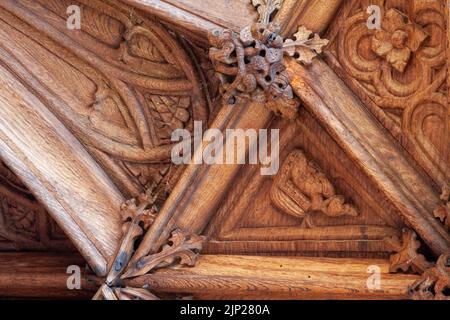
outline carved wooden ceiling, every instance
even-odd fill
[[[191,297],[198,299],[254,298],[297,299],[449,299],[450,278],[450,141],[448,4],[443,0],[236,0],[230,1],[128,0],[3,0],[0,7],[0,251],[72,252],[76,247],[95,273],[95,299],[147,299]],[[185,128],[193,135],[195,122],[224,133],[230,129],[279,129],[279,172],[273,176],[260,175],[261,164],[172,164],[172,132]],[[383,285],[375,291],[367,287],[367,267],[379,266]],[[81,7],[81,29],[67,28],[68,6]],[[379,29],[368,28],[372,13],[380,17]],[[236,143],[226,135],[225,147]]]
[[[11,171],[4,163],[0,163],[0,197],[1,201],[0,214],[1,218],[0,235],[0,251],[20,250],[27,251],[74,251],[73,246],[52,218],[48,214],[45,209],[35,198],[17,177]]]

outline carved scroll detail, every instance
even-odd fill
[[[354,216],[359,215],[354,206],[345,202],[345,198],[341,195],[337,195],[334,187],[330,181],[315,163],[307,159],[302,150],[295,150],[289,154],[282,167],[280,172],[275,179],[270,192],[270,196],[273,204],[284,212],[296,217],[303,218],[302,226],[308,228],[314,227],[310,214],[317,212],[325,215],[329,217]]]

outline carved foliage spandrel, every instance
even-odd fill
[[[447,78],[446,55],[447,14],[446,1],[441,0],[381,1],[360,0],[346,4],[347,9],[336,20],[332,33],[336,34],[328,51],[333,57],[329,62],[348,80],[348,84],[361,96],[373,113],[382,123],[390,131],[427,171],[438,185],[448,182],[450,172],[448,163],[450,130],[449,123],[449,107],[447,99]],[[370,5],[378,5],[381,10],[381,25],[379,30],[368,27],[368,21],[371,14],[366,11]]]
[[[410,270],[415,273],[422,273],[428,268],[432,266],[432,264],[426,260],[425,256],[419,253],[418,251],[421,246],[420,242],[417,238],[417,234],[413,231],[409,229],[404,229],[402,232],[402,238],[401,240],[396,237],[390,237],[385,239],[388,247],[395,252],[397,252],[390,257],[390,272],[394,273],[400,271],[407,272]]]
[[[395,237],[390,237],[385,239],[387,245],[391,250],[395,252],[390,258],[390,273],[404,272],[405,273],[410,272],[415,273],[420,275],[419,279],[410,285],[407,289],[408,294],[411,299],[418,300],[450,300],[450,254],[448,253],[442,255],[437,259],[436,263],[427,261],[424,255],[419,252],[421,245],[416,233],[408,228],[403,230],[402,240]]]
[[[298,149],[291,152],[283,164],[280,172],[275,179],[270,192],[270,196],[273,204],[284,212],[299,218],[303,219],[302,226],[309,228],[314,227],[311,217],[312,214],[317,212],[331,218],[335,218],[343,216],[357,216],[358,212],[353,205],[346,203],[345,198],[341,195],[337,195],[333,185],[321,170],[313,161],[309,160],[301,150]]]
[[[172,233],[166,244],[162,247],[160,252],[148,255],[140,259],[136,264],[131,266],[124,274],[122,278],[127,278],[141,276],[155,269],[168,267],[175,263],[182,266],[194,266],[204,243],[206,237],[193,234],[189,234],[179,229],[175,229]]]

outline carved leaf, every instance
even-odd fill
[[[442,189],[442,193],[440,197],[444,204],[438,207],[433,213],[436,218],[437,218],[448,227],[450,228],[450,188],[446,186]]]
[[[260,17],[259,22],[266,24],[270,22],[272,14],[276,11],[274,10],[278,10],[282,7],[283,0],[252,0],[252,3],[254,7],[256,7]]]
[[[136,265],[127,270],[122,277],[122,279],[143,275],[155,269],[160,268],[167,267],[176,263],[180,265],[193,266],[197,260],[198,254],[201,250],[206,237],[195,235],[189,235],[178,229],[177,229],[172,232],[171,236],[168,240],[168,244],[165,245],[159,253],[154,254],[141,258]]]
[[[434,216],[437,218],[448,227],[450,228],[450,204],[446,204],[448,205],[443,205],[437,208],[434,212]]]
[[[408,229],[403,230],[402,243],[397,237],[386,238],[387,245],[391,247],[392,250],[398,252],[390,257],[390,272],[396,273],[400,270],[407,272],[411,268],[412,271],[416,273],[421,273],[431,266],[433,265],[425,259],[425,257],[417,252],[421,245],[417,238],[416,232]]]
[[[408,292],[411,298],[415,300],[450,300],[450,296],[448,292],[450,288],[450,254],[447,253],[440,256],[435,266],[432,266],[424,272],[418,280],[408,287]]]
[[[145,193],[142,194],[137,198],[126,201],[121,207],[121,215],[124,223],[122,227],[124,235],[121,242],[121,245],[113,261],[111,269],[106,278],[106,283],[109,287],[115,284],[127,266],[134,252],[134,246],[136,242],[143,234],[153,222],[156,217],[157,208],[153,204],[155,203],[157,196],[152,192],[156,189],[156,184],[152,184]]]
[[[313,33],[309,30],[303,26],[298,28],[298,32],[294,34],[295,42],[294,40],[288,39],[284,42],[283,49],[288,55],[293,56],[299,61],[306,64],[310,64],[315,57],[322,52],[323,48],[330,42],[326,39],[321,39],[319,35],[315,34],[311,37]]]

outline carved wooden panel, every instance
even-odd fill
[[[99,161],[126,195],[137,195],[152,181],[161,185],[160,196],[164,198],[164,193],[169,192],[181,169],[170,165],[171,131],[180,128],[192,129],[194,119],[207,123],[212,106],[212,97],[205,98],[210,93],[199,84],[207,77],[198,63],[198,68],[193,62],[195,48],[191,48],[174,34],[155,21],[145,18],[134,10],[115,1],[35,1],[21,0],[1,2],[1,39],[9,46],[3,46],[1,59],[29,86],[38,92],[49,109],[63,121]],[[66,26],[66,10],[69,5],[79,5],[83,13],[82,30],[69,30]],[[20,61],[26,61],[25,67]]]
[[[259,167],[254,165],[246,165],[225,198],[216,215],[211,221],[206,231],[209,239],[204,251],[208,253],[284,255],[343,256],[375,257],[386,256],[392,251],[385,243],[385,237],[398,236],[404,224],[395,208],[390,205],[388,200],[379,194],[374,187],[309,113],[301,108],[298,121],[291,123],[279,120],[272,124],[270,128],[280,128],[280,168],[278,174],[272,178],[259,175]]]
[[[407,282],[414,298],[444,297],[448,274],[449,216],[450,140],[447,51],[448,9],[444,0],[325,0],[247,1],[129,0],[4,0],[0,2],[0,74],[4,89],[0,88],[0,141],[0,155],[39,197],[101,278],[95,298],[118,299],[158,299],[180,293],[197,297],[265,297],[266,291],[283,298],[316,297],[407,297]],[[276,176],[261,176],[259,165],[189,163],[186,167],[171,165],[172,131],[184,128],[193,133],[194,120],[222,131],[230,129],[280,129],[280,168]],[[0,250],[69,250],[72,246],[25,185],[0,161]],[[391,287],[373,293],[366,290],[367,266],[374,263],[382,267],[383,277]],[[81,30],[66,28],[67,6],[78,5],[82,12]],[[368,5],[380,6],[381,21],[379,31],[368,28]],[[223,148],[236,145],[233,139],[226,135]],[[340,286],[330,285],[330,274],[339,278]],[[387,275],[400,270],[416,274]],[[325,61],[320,55],[327,43],[329,38]],[[427,261],[440,255],[436,263]]]
[[[17,177],[0,161],[0,251],[19,250],[57,250],[62,251],[75,250],[73,246],[55,222],[47,213],[45,209],[34,197]]]
[[[448,23],[448,9],[444,0],[407,0],[403,1],[393,0],[381,1],[354,0],[346,1],[329,31],[332,42],[328,49],[328,62],[347,82],[360,97],[375,116],[401,143],[424,169],[440,188],[447,185],[450,175],[450,125],[447,76],[446,32]],[[375,13],[368,9],[371,4],[380,7],[380,29],[369,28]]]

